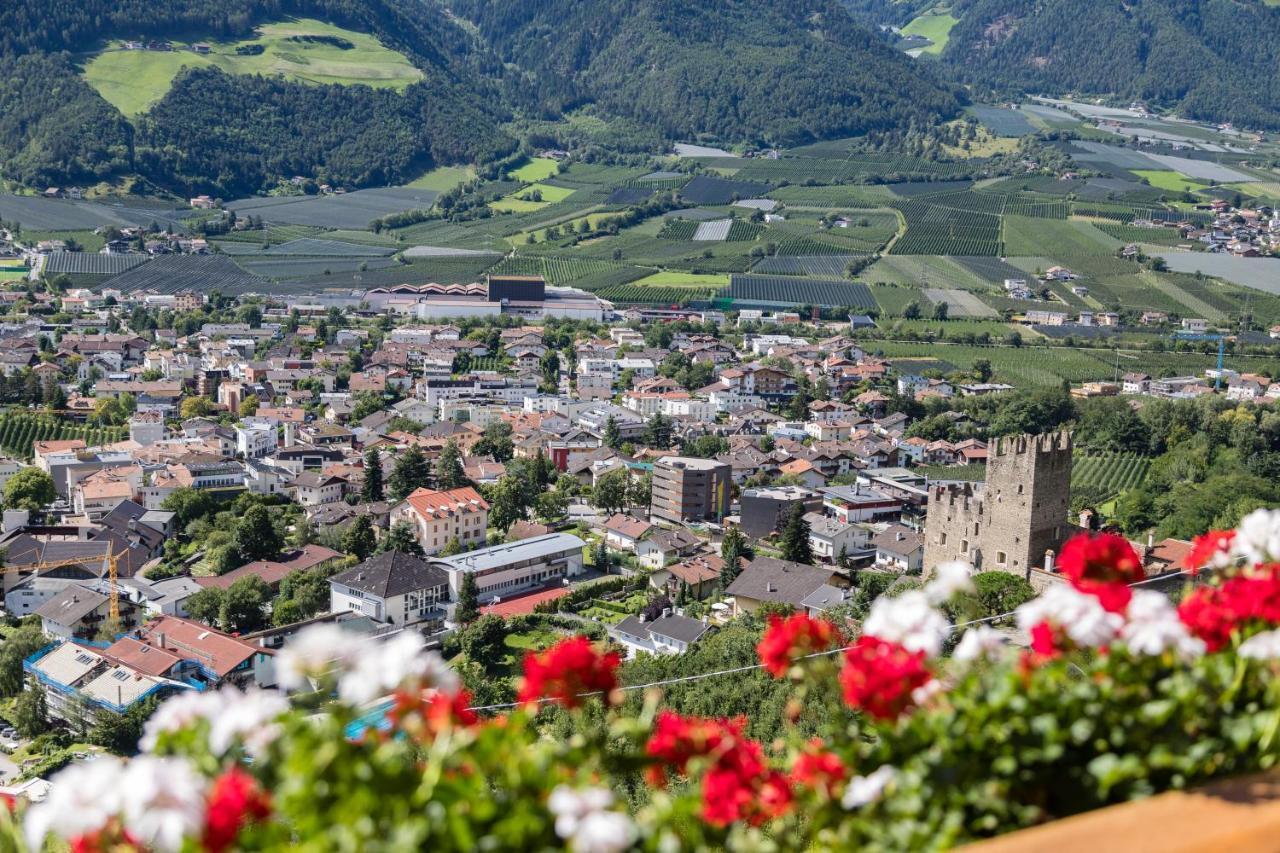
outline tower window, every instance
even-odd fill
[[[1006,553],[1002,551],[998,551],[996,555],[996,561],[998,565],[1002,565],[1006,563],[1007,559]]]

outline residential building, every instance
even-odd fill
[[[330,610],[334,612],[358,612],[379,623],[395,625],[416,625],[426,622],[426,628],[442,627],[451,598],[448,573],[436,564],[396,551],[389,551],[377,555],[330,578]]]
[[[650,515],[653,520],[677,524],[686,522],[719,521],[728,513],[732,486],[732,470],[729,465],[713,460],[690,457],[667,456],[660,458],[654,463]]]
[[[648,622],[643,615],[627,617],[609,632],[626,649],[627,659],[633,659],[640,653],[659,654],[678,654],[686,651],[713,629],[704,621],[678,615],[671,615],[668,610],[659,618]]]
[[[729,586],[725,593],[734,599],[734,615],[754,612],[764,603],[780,604],[802,609],[804,601],[819,588],[832,583],[834,576],[830,570],[769,557],[758,557],[747,565],[740,574]]]
[[[465,487],[447,491],[419,488],[391,510],[391,524],[406,522],[411,526],[424,553],[429,556],[444,550],[454,540],[465,549],[485,542],[489,505],[473,487]]]

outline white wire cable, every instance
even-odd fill
[[[619,687],[621,691],[626,692],[695,681],[726,675],[752,671],[763,668],[762,663],[668,679],[637,685],[627,685]],[[959,629],[1004,619],[1015,615],[1015,611],[1008,612],[956,624],[951,627],[948,633],[953,634]],[[1129,585],[1131,587],[1141,586],[1157,581],[1167,580],[1188,574],[1184,569],[1178,572],[1155,576]],[[517,707],[525,703],[504,703],[484,706],[475,706],[467,709],[473,711],[499,710]],[[852,645],[806,655],[803,659],[830,656],[848,651]],[[576,698],[585,698],[602,695],[603,691],[576,694]],[[537,704],[558,701],[551,698],[536,699]]]

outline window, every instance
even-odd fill
[[[1002,565],[1006,563],[1007,559],[1006,553],[1002,551],[998,551],[996,555],[996,561],[998,565]]]
[[[961,553],[967,553],[969,544],[967,540],[962,540],[960,548]]]
[[[947,545],[947,534],[944,532],[939,534],[939,545]]]

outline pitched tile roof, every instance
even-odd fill
[[[420,488],[411,493],[406,499],[415,512],[426,518],[446,517],[456,514],[484,511],[489,510],[489,505],[473,487],[464,487],[457,489],[442,491]]]

